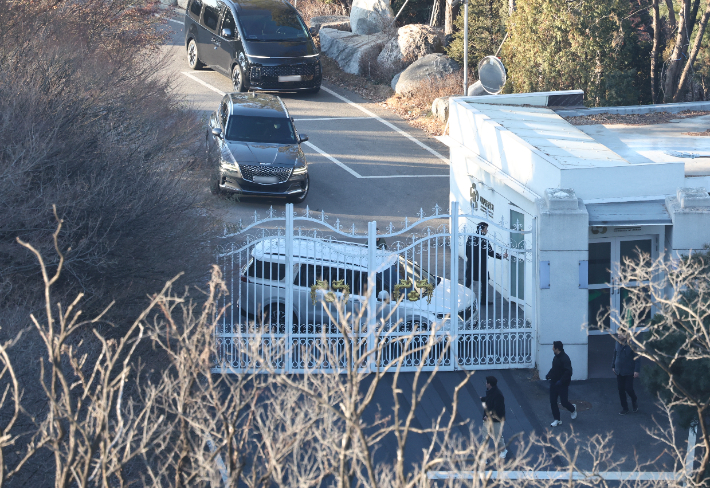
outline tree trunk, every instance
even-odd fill
[[[698,53],[703,39],[705,30],[710,16],[710,0],[708,0],[705,9],[705,11],[699,25],[696,35],[695,41],[692,50],[681,75],[676,92],[673,98],[673,102],[679,102],[685,91],[685,86],[688,80],[689,75]]]
[[[445,9],[445,25],[444,34],[449,35],[453,34],[453,0],[446,0]]]
[[[516,0],[508,0],[508,12],[509,16],[512,16],[516,8],[516,3],[515,5]]]
[[[687,51],[687,44],[683,41],[690,38],[686,30],[687,20],[686,20],[690,13],[690,0],[684,0],[683,3],[677,25],[677,32],[675,44],[669,60],[665,75],[664,86],[664,102],[670,102],[674,99],[677,89],[677,81],[683,65],[682,61],[688,57],[685,55]]]
[[[653,43],[651,53],[651,67],[650,71],[651,89],[651,96],[653,105],[657,103],[657,94],[658,84],[657,77],[658,47],[660,40],[660,23],[659,0],[653,0],[652,5],[653,25],[652,23],[653,33]]]
[[[440,24],[439,17],[440,19],[441,1],[443,0],[434,0],[432,8],[432,11],[429,24],[432,27],[438,27]]]
[[[668,11],[669,23],[669,25],[671,32],[675,31],[677,25],[676,22],[673,0],[665,0]]]

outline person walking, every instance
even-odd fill
[[[507,455],[507,451],[502,433],[505,416],[505,402],[504,397],[497,386],[497,378],[493,376],[486,376],[486,396],[481,397],[484,409],[484,415],[483,420],[487,423],[487,427],[489,434],[489,438],[492,438],[495,446],[503,446],[503,450],[499,453],[499,457],[504,459]]]
[[[465,267],[465,276],[464,283],[466,288],[472,288],[473,283],[477,284],[474,289],[478,296],[481,304],[490,303],[487,298],[488,284],[487,257],[493,257],[497,259],[507,259],[507,253],[496,253],[489,240],[482,237],[486,235],[488,230],[488,223],[484,222],[480,222],[477,227],[475,236],[469,236],[466,243],[465,254],[467,259]]]
[[[568,402],[568,389],[573,371],[570,358],[564,351],[564,347],[562,341],[554,341],[553,346],[554,357],[552,363],[552,367],[545,377],[550,381],[550,400],[553,417],[552,428],[561,425],[560,412],[557,401],[559,396],[560,403],[571,413],[571,418],[576,420],[577,416],[576,405]]]
[[[632,399],[632,409],[634,413],[638,411],[638,400],[634,390],[633,383],[634,378],[639,377],[640,369],[640,362],[638,357],[628,344],[626,332],[620,331],[617,334],[617,341],[615,345],[612,361],[612,370],[617,376],[617,385],[622,409],[618,414],[625,415],[629,413],[628,403],[626,398],[627,394]]]

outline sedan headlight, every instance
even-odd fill
[[[304,157],[304,159],[298,159],[294,168],[292,175],[302,175],[307,173],[307,166],[306,162]]]
[[[231,167],[232,171],[235,171],[237,177],[242,178],[239,166],[234,157],[232,153],[226,145],[223,145],[221,150],[220,161],[221,165],[227,166]]]

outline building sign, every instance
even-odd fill
[[[479,193],[477,189],[476,183],[472,183],[470,190],[470,201],[472,212],[480,210],[487,218],[493,219],[494,213],[494,204],[483,197]]]

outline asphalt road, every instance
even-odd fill
[[[395,115],[347,90],[325,83],[317,95],[287,94],[280,95],[294,120],[299,133],[309,135],[309,141],[301,145],[308,158],[311,186],[308,198],[296,208],[325,211],[331,223],[338,219],[349,228],[354,223],[358,232],[366,233],[368,221],[377,220],[382,228],[392,221],[396,224],[406,217],[415,217],[422,208],[429,215],[436,203],[444,209],[448,207],[449,179],[448,148],[435,139],[412,127]],[[232,90],[231,81],[225,76],[209,69],[191,71],[186,62],[182,16],[176,15],[167,23],[172,31],[171,41],[166,46],[168,60],[167,71],[176,82],[175,96],[183,98],[197,111],[206,115],[215,110],[223,94]],[[284,209],[285,199],[243,198],[239,201],[214,196],[209,200],[211,214],[227,223],[252,218],[255,210],[263,214],[272,205],[277,212]]]

